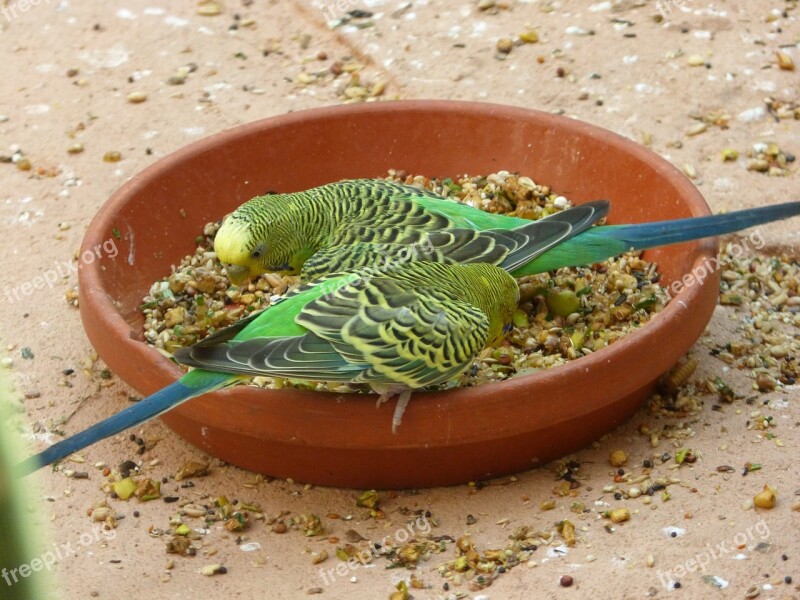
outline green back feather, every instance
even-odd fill
[[[294,322],[307,304],[324,296],[332,294],[345,284],[361,279],[358,272],[344,274],[338,274],[322,278],[309,285],[303,286],[258,314],[254,319],[233,338],[239,342],[257,337],[262,338],[272,338],[302,336],[308,330]]]
[[[521,267],[512,272],[513,277],[521,277],[553,270],[564,267],[589,265],[623,253],[631,249],[630,245],[624,240],[609,237],[610,232],[619,226],[598,226],[592,227],[573,237],[563,241]]]
[[[489,213],[455,201],[441,198],[435,195],[429,196],[418,196],[413,198],[414,202],[424,207],[431,212],[442,215],[449,219],[454,227],[478,230],[493,229],[512,229],[519,226],[529,224],[530,220],[512,216]]]

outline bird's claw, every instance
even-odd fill
[[[403,415],[411,397],[412,391],[407,389],[405,390],[394,390],[384,391],[380,395],[376,403],[376,408],[379,408],[384,403],[397,396],[397,402],[392,419],[392,433],[396,435],[399,425],[401,424]]]

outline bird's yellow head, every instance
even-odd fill
[[[476,305],[482,307],[489,318],[490,322],[487,342],[487,346],[497,346],[513,327],[513,314],[519,304],[519,288],[515,279],[501,268],[487,264],[476,264],[468,265],[481,274],[478,285],[474,286],[474,292],[477,296],[474,301]]]
[[[288,207],[279,195],[255,197],[226,217],[215,237],[214,248],[216,255],[223,264],[232,283],[240,285],[247,280],[265,273],[297,274],[311,253],[304,242],[302,231],[293,215],[295,211]]]
[[[489,320],[486,346],[496,346],[512,328],[513,314],[519,304],[519,288],[515,279],[500,267],[486,263],[473,263],[465,265],[450,265],[450,276],[455,283],[450,289],[453,294],[483,311]],[[439,286],[448,286],[448,279],[442,279]]]
[[[497,312],[493,314],[490,323],[490,329],[487,342],[487,346],[497,346],[513,328],[513,313],[517,306],[519,299],[519,295],[512,292],[509,294],[505,294],[505,298],[502,301],[503,303]]]
[[[224,265],[231,281],[235,284],[239,285],[249,278],[259,275],[265,271],[260,265],[260,260],[263,249],[259,247],[251,248],[251,230],[248,224],[232,217],[232,215],[227,217],[218,231],[214,241],[214,249],[219,259]]]

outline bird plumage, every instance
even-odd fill
[[[428,262],[414,262],[395,266],[391,271],[370,277],[358,272],[332,274],[298,288],[267,309],[209,337],[194,346],[176,351],[178,361],[197,368],[170,386],[78,434],[56,444],[20,465],[17,472],[27,473],[65,457],[97,441],[148,420],[191,398],[230,385],[244,376],[268,376],[328,382],[366,383],[384,394],[403,393],[393,419],[393,430],[399,424],[409,391],[449,381],[468,368],[485,345],[500,339],[520,298],[516,281],[501,268],[482,263],[462,266]]]
[[[303,335],[282,336],[269,329],[262,330],[263,335],[254,335],[250,325],[230,341],[215,341],[178,350],[175,357],[182,363],[203,369],[240,374],[275,376],[322,381],[345,381],[355,383],[401,384],[415,389],[448,381],[464,370],[489,341],[496,341],[502,334],[504,325],[510,322],[518,299],[517,283],[501,269],[483,263],[463,266],[424,262],[398,265],[387,273],[366,277],[361,274],[333,291],[305,303],[295,317],[294,322],[308,332]]]
[[[608,214],[608,201],[593,201],[534,221],[486,212],[416,187],[379,180],[361,179],[332,183],[301,192],[256,197],[241,206],[225,219],[215,241],[215,249],[235,283],[267,271],[299,273],[305,282],[335,270],[373,266],[387,260],[431,260],[462,263],[487,262],[501,266],[519,277],[564,267],[592,264],[634,249],[639,250],[724,234],[800,214],[800,203],[795,202],[697,218],[628,225],[592,225]],[[526,239],[520,244],[513,236],[522,233]],[[525,250],[508,259],[518,248]]]

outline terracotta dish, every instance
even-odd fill
[[[86,233],[82,249],[89,250],[119,232],[117,257],[87,264],[80,272],[80,310],[89,339],[114,373],[143,394],[150,394],[181,376],[178,367],[143,341],[140,305],[151,284],[194,249],[194,240],[205,223],[219,218],[253,196],[270,191],[294,191],[345,178],[383,176],[390,167],[440,177],[507,170],[520,172],[578,202],[607,197],[612,203],[610,223],[644,222],[710,214],[702,196],[678,170],[646,148],[605,130],[572,119],[527,109],[488,104],[442,101],[401,101],[341,106],[298,112],[248,124],[201,140],[156,162],[121,187],[100,210]],[[207,453],[253,471],[323,485],[363,488],[408,488],[463,483],[528,469],[584,447],[628,418],[650,394],[657,378],[674,364],[702,333],[715,306],[719,281],[716,272],[703,283],[684,288],[659,315],[641,329],[605,349],[562,366],[502,382],[453,391],[414,394],[398,435],[391,435],[391,404],[376,409],[374,395],[343,395],[287,390],[270,391],[241,386],[194,399],[161,417],[177,434]],[[647,251],[646,260],[657,262],[665,283],[680,278],[716,254],[716,241],[706,240]]]

